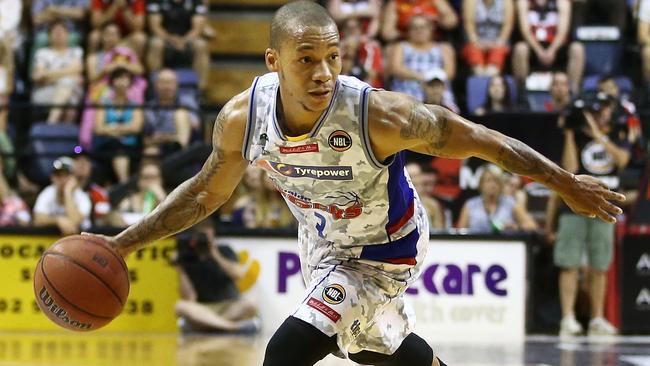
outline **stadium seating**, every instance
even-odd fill
[[[65,155],[70,155],[78,144],[79,134],[79,126],[72,124],[57,124],[37,123],[32,126],[29,133],[30,143],[30,153],[34,155],[30,160],[29,167],[27,171],[28,178],[41,185],[45,185],[49,183],[52,166],[53,161],[60,156]]]

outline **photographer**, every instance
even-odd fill
[[[238,262],[237,254],[229,246],[216,244],[215,235],[215,230],[210,219],[208,219],[197,225],[196,230],[188,240],[179,240],[178,250],[174,264],[179,275],[180,291],[181,298],[176,305],[176,313],[182,320],[181,329],[186,332],[223,332],[256,333],[260,328],[257,306],[242,297],[235,283],[246,275],[246,268]]]
[[[554,262],[560,268],[559,287],[563,318],[560,325],[560,336],[574,336],[582,333],[582,328],[575,318],[574,311],[577,292],[578,274],[585,251],[588,259],[590,286],[591,319],[588,331],[589,335],[614,335],[618,331],[603,317],[606,285],[606,274],[612,261],[614,234],[614,225],[591,218],[583,217],[573,213],[556,196],[552,196],[548,204],[546,226],[550,242],[555,241]],[[565,169],[576,174],[587,174],[600,178],[611,190],[618,190],[620,181],[617,173],[626,167],[630,159],[629,144],[627,137],[616,127],[612,118],[615,105],[613,99],[604,93],[599,93],[594,97],[576,100],[566,115],[564,127],[564,149],[562,163]],[[555,214],[559,214],[557,234],[554,234]]]

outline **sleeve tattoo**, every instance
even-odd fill
[[[205,200],[210,182],[221,169],[225,161],[224,152],[220,147],[220,140],[223,134],[225,122],[225,114],[222,110],[215,123],[213,138],[213,150],[200,172],[179,186],[153,211],[143,219],[130,227],[120,234],[117,239],[120,246],[130,251],[136,250],[144,246],[148,243],[165,237],[181,231],[202,220],[217,208],[207,202],[210,200]]]
[[[407,124],[402,127],[400,131],[400,136],[404,139],[420,139],[429,142],[425,149],[432,155],[445,156],[444,149],[451,135],[452,129],[449,121],[448,114],[444,108],[416,103],[414,103],[408,118]]]

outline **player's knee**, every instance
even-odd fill
[[[398,349],[391,355],[383,355],[376,353],[365,351],[355,355],[360,355],[363,357],[362,361],[379,366],[401,366],[405,365],[416,366],[428,366],[435,365],[433,351],[425,340],[411,332],[404,340]],[[441,366],[447,366],[438,359]],[[350,357],[353,361],[361,363]]]
[[[270,339],[265,352],[264,366],[284,366],[288,365],[297,366],[311,366],[336,349],[336,336],[329,337],[313,326],[299,319],[292,317],[288,317],[285,321]]]

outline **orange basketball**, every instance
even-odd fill
[[[88,331],[98,329],[106,325],[121,313],[129,293],[130,288],[128,270],[123,258],[103,239],[91,236],[74,235],[63,238],[52,245],[42,256],[35,270],[34,289],[38,306],[48,318],[60,326],[73,331]]]

